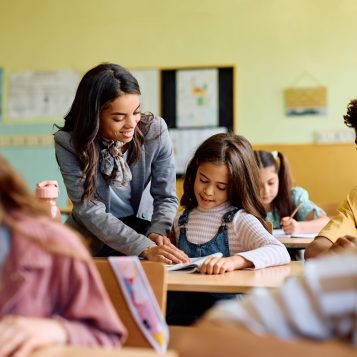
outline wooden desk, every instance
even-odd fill
[[[295,261],[285,265],[272,267],[256,270],[239,270],[219,275],[207,275],[196,273],[174,272],[168,272],[167,277],[168,291],[204,292],[225,293],[245,293],[255,287],[266,287],[268,288],[281,286],[283,282],[287,277],[292,275],[297,276],[303,273],[303,261]]]
[[[174,335],[170,348],[176,349],[180,357],[234,356],[265,357],[275,357],[280,356],[299,357],[303,356],[310,357],[316,356],[333,357],[355,357],[357,349],[349,345],[336,341],[318,341],[300,339],[292,341],[283,340],[269,335],[261,336],[256,335],[250,332],[245,328],[238,325],[223,325],[205,322],[193,327],[174,326],[170,326],[170,330]]]
[[[30,354],[30,357],[77,357],[79,356],[94,357],[157,357],[159,354],[152,349],[144,348],[130,348],[128,347],[120,349],[101,348],[97,348],[61,346],[51,347],[41,349]],[[178,357],[177,353],[173,351],[168,351],[167,353],[159,355],[165,357]]]
[[[305,249],[307,245],[311,243],[314,239],[315,238],[299,238],[281,237],[277,237],[278,240],[285,245],[286,248],[290,248]]]

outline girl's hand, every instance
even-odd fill
[[[288,235],[295,234],[300,232],[299,226],[299,222],[298,222],[293,218],[287,217],[283,217],[281,221],[281,226],[284,231],[284,233]]]
[[[171,244],[171,242],[169,238],[165,236],[155,233],[150,233],[148,236],[148,238],[152,240],[154,242],[159,246],[167,244]]]
[[[223,274],[223,273],[252,266],[252,263],[241,256],[236,255],[236,256],[225,257],[221,258],[210,257],[205,260],[200,269],[200,272],[204,274]]]
[[[67,341],[67,332],[60,322],[50,318],[34,318],[14,316],[8,316],[0,320],[0,357],[10,356],[14,356],[18,357],[27,356],[35,349],[55,344],[65,344]]]
[[[157,261],[162,262],[166,264],[180,263],[184,263],[189,262],[188,256],[182,251],[173,245],[174,244],[168,243],[170,244],[166,244],[158,246],[152,246],[146,249],[142,254],[145,259],[152,261]]]

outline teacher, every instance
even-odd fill
[[[67,223],[89,240],[93,256],[128,255],[141,256],[149,260],[171,263],[185,262],[188,258],[185,254],[171,244],[166,235],[170,230],[178,205],[176,194],[176,177],[172,146],[166,124],[162,118],[156,117],[150,113],[142,113],[140,105],[140,89],[137,81],[130,72],[116,64],[103,63],[88,71],[80,82],[71,109],[65,117],[65,123],[55,134],[55,150],[57,159],[68,195],[73,204],[73,209]]]

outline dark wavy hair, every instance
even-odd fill
[[[247,212],[255,216],[263,225],[269,231],[265,219],[265,211],[260,200],[259,189],[260,181],[258,168],[251,145],[247,139],[242,136],[231,133],[221,133],[212,136],[203,142],[197,149],[187,167],[184,179],[183,190],[183,195],[180,201],[181,205],[185,208],[191,209],[198,205],[194,192],[194,183],[198,168],[202,164],[207,162],[223,164],[227,165],[229,173],[228,198],[231,204],[239,208],[243,208]]]
[[[137,81],[131,73],[120,65],[108,63],[103,63],[88,71],[83,77],[79,84],[75,97],[70,110],[64,118],[65,122],[63,127],[55,126],[60,130],[71,133],[72,142],[79,156],[81,162],[84,179],[84,192],[82,198],[82,202],[91,199],[95,193],[95,185],[99,156],[99,152],[97,139],[99,130],[100,116],[101,111],[111,102],[120,96],[126,94],[141,94],[139,85]],[[135,130],[133,140],[128,143],[128,165],[132,164],[136,162],[140,156],[145,136],[153,119],[153,113],[142,113],[140,121]]]
[[[347,107],[347,113],[343,117],[345,125],[352,128],[357,128],[357,99],[354,99],[350,101]]]
[[[291,193],[292,185],[292,181],[291,174],[289,168],[288,163],[285,157],[281,152],[277,152],[277,158],[275,159],[272,153],[268,151],[259,150],[254,152],[255,154],[256,160],[259,168],[274,167],[276,172],[278,176],[279,184],[278,194],[274,199],[272,203],[272,207],[277,210],[281,217],[289,216],[293,210],[294,206]]]

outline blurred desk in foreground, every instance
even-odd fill
[[[57,346],[55,347],[51,347],[40,349],[30,354],[30,357],[77,357],[79,356],[92,357],[155,357],[159,356],[166,357],[178,357],[178,354],[174,351],[169,351],[163,354],[159,354],[152,349],[144,348],[130,348],[126,347],[121,349],[101,348],[78,347],[64,346]]]
[[[285,265],[277,266],[256,270],[238,270],[231,272],[218,275],[208,275],[197,273],[188,273],[176,271],[174,272],[168,272],[167,277],[168,291],[202,292],[221,293],[246,293],[251,289],[257,287],[264,287],[271,288],[280,287],[285,279],[289,276],[298,276],[303,274],[303,261],[295,261]]]
[[[229,324],[223,325],[206,322],[193,327],[174,326],[170,326],[170,330],[174,336],[170,343],[170,347],[176,350],[180,357],[192,357],[229,356],[270,357],[284,356],[295,357],[312,357],[316,356],[331,357],[353,357],[357,355],[357,349],[342,342],[334,341],[321,341],[315,340],[299,339],[292,341],[283,340],[269,335],[259,336],[252,333],[242,326]]]

